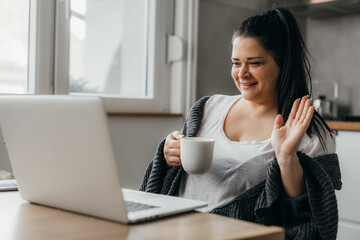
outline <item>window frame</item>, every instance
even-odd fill
[[[53,94],[53,74],[54,44],[53,33],[54,27],[55,1],[33,0],[29,0],[28,39],[28,48],[27,87],[27,93],[13,93],[1,92],[0,95],[20,95],[43,94]]]
[[[106,109],[108,113],[113,114],[141,113],[146,114],[185,114],[196,100],[196,79],[197,42],[198,8],[200,0],[147,0],[153,17],[150,24],[151,28],[149,36],[148,71],[148,80],[154,83],[152,96],[145,98],[122,98],[109,95],[103,96]],[[29,19],[29,55],[28,68],[29,94],[56,94],[65,95],[69,94],[69,70],[70,16],[70,0],[29,0]],[[180,58],[172,62],[167,60],[168,48],[168,37],[175,35],[181,40],[183,52]]]
[[[96,94],[95,95],[103,97],[106,108],[108,112],[169,112],[169,86],[170,68],[166,61],[166,36],[172,32],[173,8],[173,1],[163,0],[147,0],[149,11],[148,50],[147,63],[147,76],[149,96],[141,98],[121,97],[120,95]],[[69,94],[69,55],[70,15],[70,4],[69,0],[57,1],[55,44],[55,67],[54,72],[55,94]],[[72,95],[94,95],[95,94],[70,93]]]
[[[55,1],[33,0],[29,0],[29,31],[28,54],[28,94],[53,94],[54,90],[53,81],[54,55],[54,25],[55,21],[54,17],[55,11]]]

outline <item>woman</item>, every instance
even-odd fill
[[[292,14],[287,9],[277,8],[247,19],[234,32],[232,43],[232,61],[233,65],[231,74],[241,95],[235,96],[216,95],[200,99],[192,108],[181,132],[175,131],[159,144],[156,155],[147,168],[140,190],[185,197],[208,202],[208,206],[200,210],[268,225],[279,225],[286,229],[287,239],[336,239],[338,216],[335,189],[341,189],[340,171],[332,132],[311,104],[307,80],[311,85],[311,80],[305,46],[296,21]],[[209,171],[202,175],[188,175],[181,166],[180,147],[180,138],[186,136],[212,137],[216,140],[213,163]]]

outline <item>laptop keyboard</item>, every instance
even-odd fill
[[[18,189],[17,186],[16,180],[0,180],[0,191],[13,191]]]
[[[127,210],[127,212],[133,212],[143,210],[154,208],[158,208],[158,206],[144,204],[130,201],[125,201]]]

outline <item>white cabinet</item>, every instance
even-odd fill
[[[336,136],[337,152],[339,158],[341,174],[342,174],[342,190],[336,192],[338,202],[339,214],[339,223],[338,240],[360,240],[360,206],[359,208],[360,200],[360,132],[346,131],[338,131],[338,135]]]

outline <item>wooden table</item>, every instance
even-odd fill
[[[20,239],[33,240],[82,239],[90,240],[93,239],[99,240],[118,239],[133,239],[137,240],[148,239],[160,240],[163,239],[207,239],[247,239],[258,240],[262,239],[271,240],[281,240],[285,239],[283,228],[272,226],[265,226],[207,213],[200,213],[195,211],[138,224],[127,225],[72,213],[29,203],[21,199],[19,192],[0,192],[0,239],[5,240],[16,240]]]

